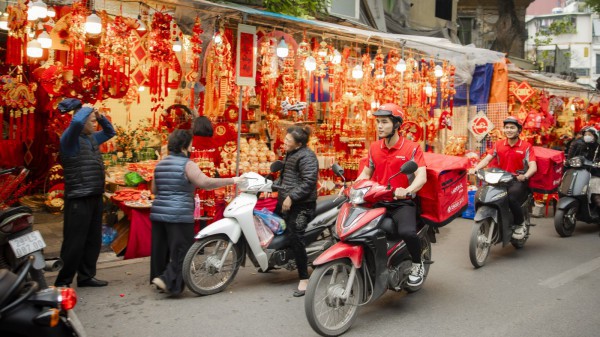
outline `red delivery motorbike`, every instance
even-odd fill
[[[404,242],[398,237],[396,227],[391,218],[386,216],[386,204],[394,203],[393,190],[390,185],[384,186],[369,180],[363,180],[355,183],[353,187],[346,191],[350,200],[342,206],[336,222],[336,233],[340,241],[328,249],[313,262],[315,269],[310,277],[305,300],[305,312],[310,325],[318,333],[323,336],[339,336],[350,328],[357,315],[359,306],[373,302],[388,290],[414,292],[419,290],[422,285],[411,287],[407,283],[412,263],[410,255]],[[435,239],[433,230],[422,221],[419,221],[418,235],[422,246],[421,256],[425,269],[423,279],[427,277],[431,262],[431,241]],[[414,161],[409,161],[403,165],[400,171],[389,179],[399,174],[412,175],[418,168]],[[343,177],[343,170],[335,163],[332,169],[336,174]]]

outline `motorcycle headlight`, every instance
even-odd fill
[[[575,158],[571,158],[568,162],[570,167],[581,167],[583,164],[582,158],[580,157],[573,157]]]
[[[349,195],[350,203],[355,204],[360,204],[364,203],[364,197],[370,188],[371,187],[363,187],[365,188],[356,189],[352,188],[350,191]]]

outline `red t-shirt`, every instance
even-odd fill
[[[425,163],[422,150],[418,144],[401,136],[398,142],[392,148],[388,148],[385,144],[383,139],[377,141],[372,143],[369,150],[369,166],[373,171],[371,180],[375,181],[382,185],[387,185],[389,178],[400,171],[401,166],[406,162],[412,159],[416,162],[419,167],[424,167]],[[390,181],[392,188],[396,188],[400,187],[405,188],[409,186],[409,182],[407,176],[403,174],[399,174]]]
[[[526,141],[519,139],[514,146],[509,146],[507,138],[496,142],[492,148],[486,152],[494,157],[490,163],[493,166],[515,174],[517,170],[523,170],[525,161],[528,163],[537,161],[536,159],[532,145]]]

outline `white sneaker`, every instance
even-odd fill
[[[423,263],[412,263],[412,265],[407,284],[412,287],[421,285],[423,283],[424,269]]]
[[[152,280],[152,284],[154,285],[159,292],[168,292],[167,287],[163,280],[159,277],[157,277]]]
[[[524,238],[527,232],[527,229],[525,223],[523,223],[523,224],[515,228],[513,232],[512,237],[514,239],[520,240]]]

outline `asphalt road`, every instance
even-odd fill
[[[544,336],[600,336],[600,242],[597,225],[579,223],[574,236],[560,239],[553,227],[552,218],[533,219],[537,226],[532,229],[532,235],[523,249],[495,246],[485,267],[475,270],[469,261],[468,246],[472,222],[464,219],[458,219],[440,230],[437,244],[433,244],[433,264],[423,289],[415,294],[388,292],[375,302],[360,309],[359,317],[345,336]],[[105,263],[100,266],[98,277],[110,281],[109,287],[76,289],[80,299],[75,309],[91,337],[126,336],[316,336],[307,322],[304,311],[304,298],[291,297],[297,281],[296,272],[280,271],[260,274],[250,267],[243,268],[226,292],[206,297],[198,297],[186,290],[180,298],[170,298],[155,291],[149,284],[149,262],[148,258],[116,263]]]

